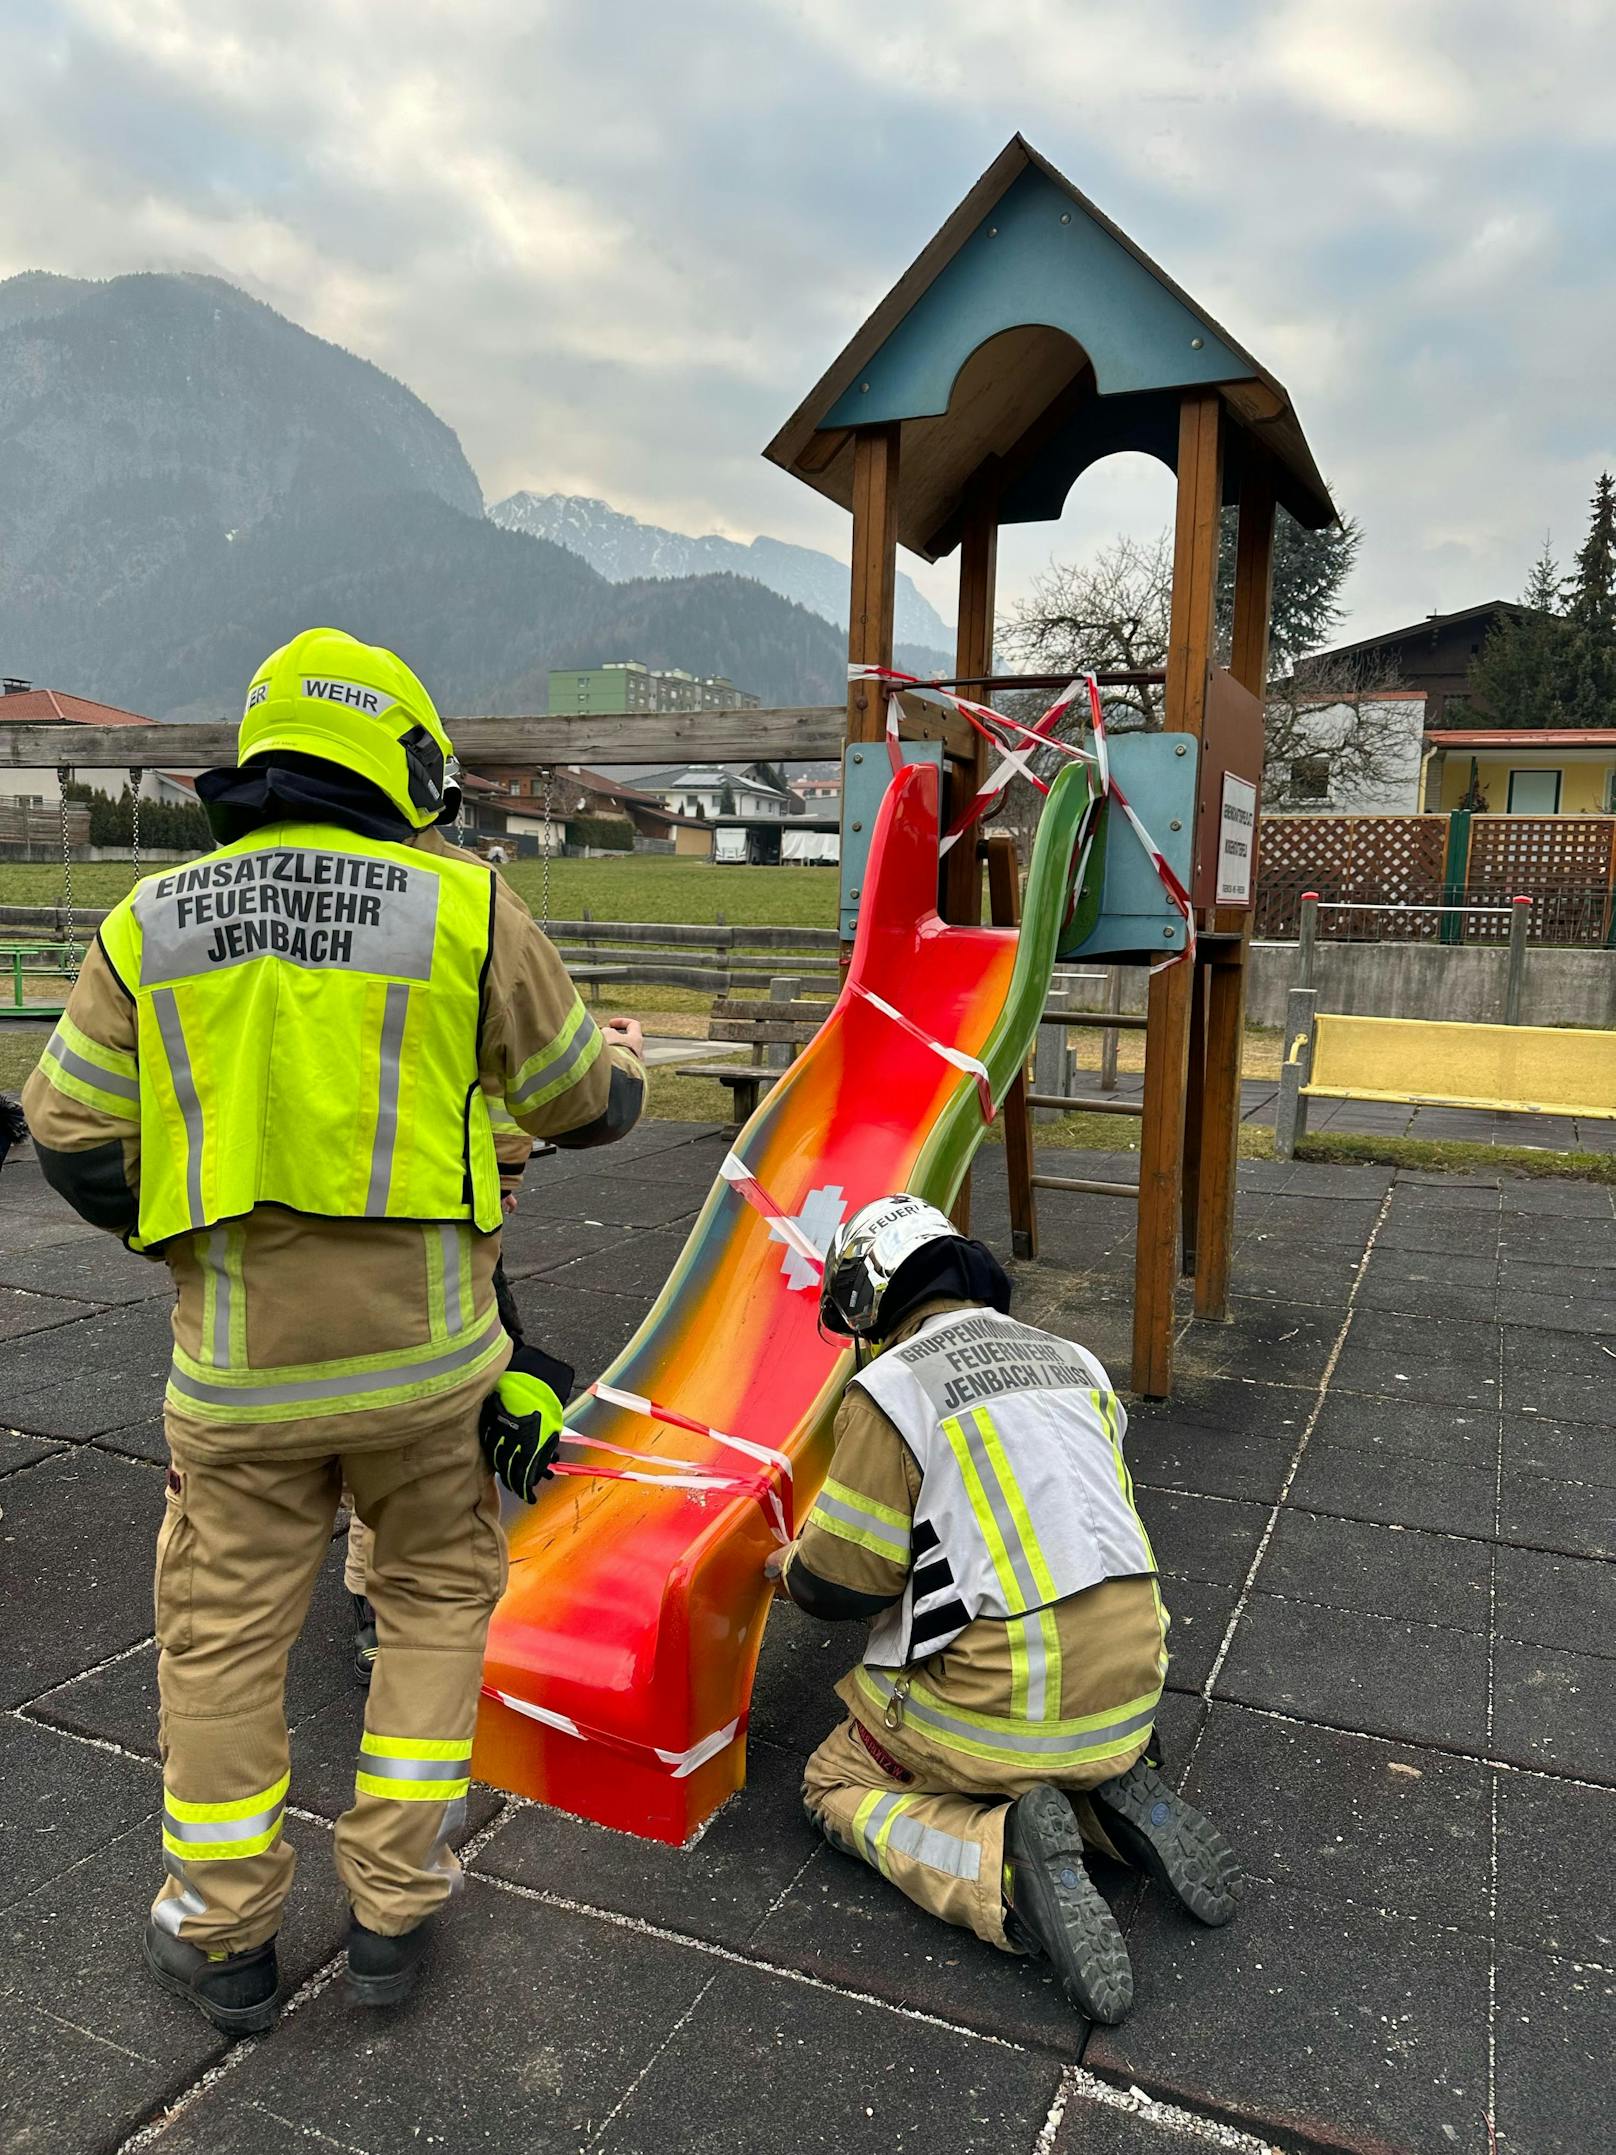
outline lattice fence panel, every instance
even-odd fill
[[[1616,818],[1572,816],[1552,817],[1478,815],[1472,819],[1466,898],[1468,904],[1505,907],[1517,895],[1533,898],[1528,933],[1530,941],[1555,944],[1602,944],[1610,937],[1612,876],[1616,868]],[[1494,942],[1507,938],[1507,918],[1470,918],[1465,923],[1467,940]]]
[[[1285,940],[1297,935],[1301,892],[1315,890],[1323,901],[1319,918],[1319,935],[1336,939],[1368,939],[1431,940],[1438,934],[1439,915],[1431,908],[1442,899],[1448,827],[1447,816],[1301,816],[1266,816],[1262,823],[1255,935]],[[1406,908],[1395,915],[1337,909],[1353,905]]]

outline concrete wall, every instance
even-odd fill
[[[1508,953],[1503,949],[1406,943],[1322,943],[1317,947],[1314,983],[1322,1012],[1489,1023],[1502,1021]],[[1528,948],[1524,970],[1521,1023],[1616,1028],[1616,951]],[[1248,1023],[1278,1029],[1282,1027],[1286,992],[1298,982],[1295,943],[1252,943],[1247,998]],[[1106,985],[1098,967],[1084,966],[1073,988],[1074,1008],[1103,1009]],[[1123,1009],[1143,1010],[1145,973],[1133,968],[1124,972]]]

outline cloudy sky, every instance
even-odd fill
[[[518,486],[597,494],[650,520],[747,538],[762,530],[843,551],[842,515],[760,460],[761,445],[1003,142],[1018,127],[1286,382],[1339,503],[1364,521],[1368,541],[1349,599],[1359,633],[1518,590],[1545,528],[1573,552],[1594,474],[1616,458],[1616,0],[821,0],[0,0],[0,276],[29,267],[100,276],[149,267],[215,270],[408,381],[457,429],[491,499]],[[1018,532],[1001,559],[1010,596],[1051,555],[1165,521],[1171,482],[1157,469],[1119,458],[1078,485],[1061,525]],[[951,616],[949,571],[905,562]]]

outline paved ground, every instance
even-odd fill
[[[358,2015],[333,1979],[342,1926],[328,1831],[349,1787],[358,1718],[335,1549],[291,1673],[296,1840],[305,1859],[282,1939],[295,2005],[272,2040],[229,2049],[139,1976],[135,1941],[157,1864],[149,1550],[160,1508],[164,1277],[74,1226],[22,1160],[0,1182],[0,1778],[0,2148],[14,2155],[153,2147],[163,2155],[416,2155],[416,2150],[821,2151],[850,2155],[1190,2155],[1199,2146],[1461,2151],[1525,2154],[1606,2149],[1616,2137],[1609,2064],[1616,1968],[1616,1732],[1610,1709],[1616,1638],[1616,1217],[1606,1189],[1257,1163],[1242,1170],[1238,1307],[1228,1328],[1187,1330],[1175,1403],[1135,1411],[1129,1451],[1176,1621],[1165,1734],[1174,1773],[1227,1825],[1254,1877],[1237,1923],[1208,1934],[1117,1872],[1103,1880],[1131,1934],[1139,2000],[1121,2030],[1089,2031],[1037,1971],[923,1920],[878,1879],[815,1842],[796,1808],[799,1761],[833,1716],[829,1687],[857,1644],[786,1610],[771,1619],[754,1714],[750,1787],[690,1853],[673,1854],[477,1791],[466,1852],[471,1877],[428,1994],[392,2020]],[[509,1239],[522,1302],[561,1352],[594,1369],[630,1334],[663,1274],[721,1151],[714,1134],[659,1124],[611,1156],[542,1162]],[[1023,1271],[1023,1306],[1125,1367],[1132,1214],[1114,1199],[1044,1197],[1045,1260]],[[978,1227],[1003,1247],[1006,1212],[994,1165],[979,1184]]]

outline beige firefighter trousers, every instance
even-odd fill
[[[155,1591],[164,1793],[165,1882],[152,1911],[163,1928],[212,1952],[245,1950],[275,1933],[296,1862],[281,1825],[292,1791],[283,1697],[288,1653],[301,1627],[328,1543],[345,1478],[372,1532],[366,1588],[376,1612],[379,1645],[356,1769],[355,1801],[335,1827],[335,1862],[360,1922],[391,1936],[413,1928],[459,1885],[459,1866],[449,1844],[463,1818],[487,1624],[505,1580],[505,1553],[497,1494],[480,1453],[474,1409],[450,1432],[399,1446],[318,1459],[251,1456],[223,1465],[190,1461],[176,1449],[158,1547]]]
[[[821,1743],[805,1764],[804,1804],[827,1838],[842,1851],[867,1863],[924,1910],[1006,1951],[1017,1951],[1006,1936],[1004,1878],[1006,1822],[1015,1797],[994,1801],[950,1785],[944,1766],[914,1767],[894,1759],[873,1730],[867,1739],[855,1717],[849,1717]],[[1062,1780],[1086,1845],[1114,1858],[1119,1856],[1079,1788]],[[1093,1778],[1118,1771],[1116,1761],[1106,1761]]]

